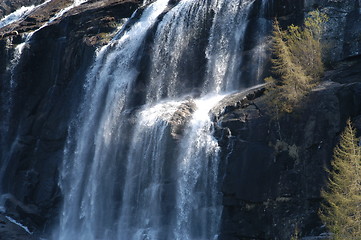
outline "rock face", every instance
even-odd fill
[[[238,239],[289,239],[296,230],[301,237],[312,236],[321,236],[327,234],[318,217],[318,212],[321,200],[320,191],[324,186],[326,177],[325,168],[329,166],[332,156],[332,150],[338,139],[339,133],[343,130],[347,118],[351,118],[361,134],[361,127],[359,123],[361,116],[361,74],[353,75],[351,70],[342,66],[348,62],[340,64],[340,68],[327,73],[323,83],[309,95],[302,108],[289,115],[284,115],[277,119],[271,117],[267,112],[269,107],[267,95],[262,93],[262,87],[257,90],[251,90],[247,93],[233,95],[214,111],[225,110],[221,113],[216,115],[215,120],[218,127],[217,136],[223,150],[224,180],[222,189],[224,196],[223,203],[224,207],[221,239],[229,240]],[[328,81],[330,79],[339,79],[340,75],[345,76],[342,80],[344,84]],[[352,82],[355,78],[359,82]]]
[[[361,22],[360,0],[309,0],[272,0],[262,16],[257,15],[260,5],[258,1],[251,17],[253,22],[260,17],[264,18],[264,26],[268,28],[275,16],[285,26],[291,23],[301,23],[306,12],[317,9],[327,13],[330,18],[324,40],[329,44],[328,67],[323,84],[311,93],[303,108],[289,115],[273,120],[268,114],[268,100],[262,87],[229,97],[214,110],[214,120],[219,127],[216,132],[222,151],[222,168],[224,179],[222,190],[224,194],[221,239],[227,240],[254,239],[288,239],[295,231],[299,231],[301,236],[318,236],[325,232],[317,216],[320,200],[320,190],[324,185],[326,176],[323,168],[329,165],[334,147],[348,117],[352,118],[361,133],[361,58]],[[10,129],[6,136],[1,136],[0,165],[0,191],[8,193],[2,199],[11,215],[36,231],[47,231],[59,214],[58,209],[62,198],[58,183],[58,176],[71,115],[77,108],[81,98],[86,72],[93,59],[96,47],[104,44],[112,37],[111,33],[140,6],[141,0],[92,0],[69,11],[65,15],[34,34],[23,50],[19,64],[10,72],[16,48],[22,42],[24,35],[42,26],[61,9],[72,4],[71,0],[54,0],[30,14],[27,18],[0,29],[0,83],[16,78],[16,85],[12,92],[17,96],[12,103]],[[174,123],[170,132],[177,140],[194,109],[194,104],[190,101],[183,105],[173,118]],[[0,2],[0,18],[23,5],[40,4],[43,0],[18,0]],[[258,27],[252,27],[246,31],[251,35],[245,47],[245,62],[250,60],[257,46]],[[6,86],[2,84],[0,88],[1,93]],[[241,71],[247,72],[246,64]],[[1,105],[6,103],[1,97]]]
[[[361,52],[361,40],[360,36],[361,32],[361,23],[360,25],[361,14],[359,1],[348,0],[346,1],[321,1],[315,4],[324,12],[329,15],[329,20],[326,27],[326,33],[324,38],[329,46],[328,52],[330,53],[328,57],[328,61],[333,62],[342,59],[359,55]]]
[[[317,9],[328,15],[329,19],[326,25],[324,40],[328,47],[327,62],[331,63],[350,57],[359,55],[361,51],[361,26],[360,22],[361,16],[361,3],[357,0],[316,0],[296,0],[292,1],[286,0],[272,0],[267,11],[267,18],[274,19],[276,16],[284,27],[292,23],[301,23],[303,18],[307,12]]]
[[[41,230],[49,220],[54,218],[57,213],[61,196],[58,186],[58,170],[60,166],[71,113],[77,106],[80,100],[87,68],[91,64],[96,46],[103,44],[103,40],[121,24],[124,18],[129,18],[139,5],[139,1],[128,0],[120,1],[92,1],[71,10],[62,18],[37,32],[25,46],[19,63],[13,72],[8,71],[15,52],[14,48],[21,42],[21,33],[31,31],[39,27],[59,9],[71,1],[52,1],[52,6],[45,6],[28,16],[24,21],[15,23],[0,30],[3,37],[0,41],[0,48],[1,62],[0,77],[1,83],[7,82],[13,73],[17,82],[11,95],[15,96],[11,108],[11,120],[8,134],[1,151],[2,177],[0,190],[12,195],[3,199],[8,210],[16,219],[22,219],[25,224],[31,228]],[[12,34],[8,29],[16,30],[16,35]],[[28,206],[32,206],[33,211],[28,211]],[[1,105],[6,104],[3,97]]]
[[[0,213],[0,240],[16,240],[29,239],[27,240],[35,239],[33,236],[24,229],[14,223],[9,220],[11,218],[8,218]]]

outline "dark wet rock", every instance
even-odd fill
[[[360,55],[361,51],[361,26],[360,22],[361,16],[361,5],[359,0],[316,0],[291,0],[272,0],[268,2],[266,12],[266,18],[271,21],[277,18],[283,27],[293,24],[300,25],[309,12],[317,9],[328,15],[329,19],[325,27],[324,42],[328,48],[327,61],[331,63],[354,56]]]
[[[9,219],[5,214],[0,213],[0,240],[30,240],[35,239],[31,234],[18,225],[10,221],[10,217]]]
[[[327,72],[326,73],[325,79],[340,83],[344,83],[361,82],[361,77],[360,79],[361,71],[361,54],[360,56],[349,58],[344,61],[334,64],[334,69]]]
[[[358,0],[345,0],[341,1],[335,0],[323,0],[321,1],[305,1],[305,9],[308,11],[314,9],[318,9],[322,12],[327,14],[329,18],[328,22],[326,24],[324,39],[328,52],[327,57],[329,62],[333,62],[355,56],[360,55],[361,51],[361,40],[360,36],[361,32],[361,10],[360,12],[361,7]]]
[[[63,155],[63,150],[72,112],[77,108],[82,96],[83,86],[87,70],[93,59],[96,47],[109,42],[110,36],[119,25],[123,23],[125,18],[129,18],[139,5],[140,1],[128,0],[110,0],[106,1],[92,1],[73,9],[62,17],[35,33],[31,39],[24,48],[21,59],[14,72],[13,76],[16,80],[16,86],[13,93],[16,97],[13,103],[10,128],[8,140],[2,148],[6,150],[0,159],[4,172],[4,177],[1,181],[1,191],[13,197],[7,199],[6,203],[8,213],[24,221],[24,225],[30,226],[39,231],[45,231],[50,228],[58,213],[62,197],[58,185],[58,171]],[[13,24],[0,30],[0,78],[1,82],[9,81],[11,72],[7,71],[16,45],[22,42],[21,35],[37,28],[42,25],[61,8],[68,6],[71,1],[60,0],[51,2],[51,6],[47,5],[31,14],[25,20]],[[36,211],[29,211],[29,206],[33,206]],[[15,34],[9,33],[10,27]]]
[[[345,124],[347,118],[351,118],[361,134],[360,122],[361,114],[361,93],[360,72],[353,76],[353,70],[345,66],[349,66],[349,62],[339,63],[339,68],[327,73],[324,82],[307,97],[302,108],[288,115],[282,115],[279,119],[272,117],[268,114],[268,97],[261,91],[262,87],[233,95],[223,100],[221,113],[215,116],[216,125],[220,127],[216,132],[216,136],[219,140],[223,152],[222,159],[224,174],[224,181],[222,185],[224,211],[222,225],[222,239],[290,239],[296,228],[300,231],[300,237],[321,237],[326,231],[318,217],[318,212],[321,200],[320,191],[325,185],[326,174],[325,167],[329,166],[332,156],[332,151]],[[342,76],[344,84],[328,81],[326,79],[338,79]],[[248,96],[256,96],[248,100]],[[216,108],[213,112],[221,112]]]
[[[124,23],[124,18],[129,18],[130,16],[140,4],[140,0],[107,0],[105,1],[89,1],[74,8],[65,13],[62,17],[51,22],[47,28],[55,27],[55,30],[40,30],[42,31],[65,37],[67,36],[63,31],[68,31],[68,34],[73,34],[77,37],[82,36],[84,41],[89,45],[103,44],[110,40],[111,34],[119,25]],[[24,19],[6,26],[0,30],[0,39],[12,36],[16,36],[33,31],[44,25],[51,18],[62,9],[71,5],[72,0],[56,0],[48,3],[41,7],[36,9]]]

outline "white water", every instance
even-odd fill
[[[209,11],[209,4],[204,0],[195,1],[193,0],[182,0],[178,5],[168,12],[159,25],[157,29],[155,40],[155,45],[152,52],[152,64],[150,76],[150,85],[146,95],[148,103],[154,101],[167,97],[176,97],[183,93],[191,91],[191,89],[187,89],[183,84],[186,71],[193,71],[189,69],[181,69],[182,65],[187,65],[186,61],[190,61],[192,55],[184,57],[183,54],[187,53],[191,53],[196,50],[200,36],[199,30],[201,29]]]
[[[25,43],[21,43],[16,46],[14,50],[14,54],[13,57],[10,62],[10,66],[8,66],[7,71],[9,71],[11,76],[10,81],[10,85],[12,90],[15,87],[16,83],[15,78],[14,80],[15,69],[19,62],[25,46],[26,45]]]
[[[257,36],[256,41],[257,43],[255,49],[255,54],[252,55],[252,63],[259,67],[252,69],[255,71],[252,76],[256,76],[255,80],[253,83],[253,85],[257,84],[261,82],[262,82],[263,72],[267,59],[267,50],[269,47],[267,39],[268,31],[266,30],[271,29],[270,22],[266,20],[266,16],[268,4],[268,0],[262,0],[261,5],[261,6],[258,18],[258,29],[259,34]]]
[[[26,7],[24,6],[20,8],[14,12],[6,16],[0,20],[0,28],[1,28],[8,25],[25,17],[36,7],[34,5]]]
[[[86,103],[83,110],[84,121],[80,126],[80,132],[75,135],[76,147],[73,146],[73,139],[69,139],[69,143],[65,155],[62,187],[65,194],[64,212],[56,238],[65,240],[72,239],[86,240],[99,239],[113,239],[116,232],[113,225],[116,217],[115,201],[113,194],[119,190],[118,181],[116,173],[118,163],[116,158],[117,152],[122,152],[121,145],[123,144],[120,138],[125,126],[121,121],[128,94],[130,88],[137,75],[137,56],[139,48],[148,30],[167,6],[167,1],[161,0],[151,5],[146,9],[138,22],[117,41],[112,43],[100,51],[88,76]]]
[[[0,150],[0,159],[2,159],[2,162],[0,162],[0,182],[1,182],[3,178],[10,159],[7,153],[11,151],[13,143],[10,140],[11,131],[12,127],[11,119],[13,114],[14,98],[15,93],[17,85],[15,78],[15,69],[19,62],[22,54],[23,48],[25,44],[19,44],[14,50],[14,54],[9,66],[6,69],[9,76],[8,78],[3,78],[1,94],[1,105],[0,130],[1,134],[0,141],[2,147]],[[2,193],[2,187],[0,183],[0,195]]]
[[[206,85],[211,89],[218,93],[224,91],[228,92],[238,89],[240,85],[239,82],[242,72],[239,70],[242,63],[242,56],[243,46],[245,39],[245,32],[248,25],[248,16],[250,8],[255,0],[245,0],[240,2],[239,0],[219,0],[221,1],[216,1],[212,7],[216,13],[215,15],[210,37],[210,43],[207,48],[206,55],[208,60],[207,69]]]
[[[218,181],[219,149],[217,140],[213,136],[213,123],[209,116],[209,111],[225,96],[219,95],[211,95],[195,100],[197,108],[193,115],[188,127],[180,144],[180,153],[177,159],[179,179],[177,185],[176,218],[175,237],[171,239],[184,240],[192,240],[196,239],[205,240],[216,240],[218,236],[218,229],[221,212],[221,195],[219,191]]]
[[[171,173],[166,172],[176,168],[175,163],[170,163],[166,161],[170,153],[167,153],[167,147],[170,147],[170,135],[167,134],[168,124],[173,114],[177,110],[181,103],[177,101],[169,101],[171,102],[160,103],[152,107],[146,107],[139,113],[134,133],[132,137],[126,170],[125,183],[123,193],[122,204],[118,226],[119,231],[116,239],[173,239],[171,230],[169,231],[167,225],[170,218],[167,214],[171,211],[165,199],[171,199],[174,193],[170,187],[171,178],[174,178]],[[167,193],[163,189],[168,189]]]
[[[11,222],[15,224],[24,229],[27,233],[32,234],[34,234],[27,228],[29,227],[27,227],[22,224],[18,222],[14,219],[9,216],[6,216],[7,219]]]
[[[35,6],[36,5],[27,6],[23,6],[15,11],[16,12],[11,13],[0,20],[0,28],[4,27],[10,24],[20,20],[24,18],[30,14],[30,13],[39,8],[45,5],[51,1],[53,0],[46,0],[46,1],[40,4]]]
[[[32,35],[32,33],[25,35],[23,43],[17,45],[14,50],[10,63],[6,68],[7,73],[9,74],[9,78],[4,78],[4,82],[2,82],[2,86],[1,97],[2,107],[1,111],[2,117],[0,118],[1,122],[1,127],[0,132],[2,133],[1,140],[1,144],[5,145],[9,141],[10,121],[12,116],[12,112],[14,101],[14,96],[17,85],[15,77],[15,70],[21,58],[23,51],[26,46],[26,44]],[[47,4],[53,0],[48,0],[36,6],[22,7],[0,20],[0,28],[26,17],[32,12],[37,9]],[[0,180],[2,179],[4,171],[7,166],[8,157],[6,155],[6,151],[9,151],[9,145],[1,150],[1,159],[5,159],[0,170]],[[11,39],[7,39],[9,40],[11,45]],[[0,191],[1,194],[1,188]]]
[[[27,47],[29,42],[35,33],[47,26],[54,21],[62,17],[65,13],[74,8],[88,1],[89,0],[74,0],[71,5],[61,10],[57,13],[45,23],[37,29],[31,32],[24,34],[23,38],[23,42],[17,45],[14,50],[12,58],[9,65],[7,66],[6,70],[9,75],[8,79],[4,78],[4,82],[2,82],[1,99],[1,106],[0,131],[2,133],[0,138],[1,144],[5,145],[9,140],[8,138],[11,124],[10,120],[12,116],[12,112],[14,101],[14,95],[16,90],[17,84],[15,77],[15,70],[18,65],[25,47]],[[29,15],[32,12],[44,6],[53,0],[47,0],[42,3],[36,6],[22,7],[19,9],[0,20],[0,28],[22,19]],[[1,155],[1,159],[5,159],[1,165],[0,174],[0,179],[2,179],[5,170],[7,166],[9,160],[6,152],[10,152],[11,147],[8,146],[1,149],[0,153]],[[10,45],[12,41],[8,38],[9,43]],[[0,191],[1,194],[1,188]]]
[[[10,61],[10,64],[6,67],[6,71],[9,77],[2,77],[3,80],[0,93],[1,101],[0,134],[1,132],[0,141],[2,147],[0,151],[1,166],[0,171],[0,182],[2,181],[10,160],[10,156],[13,150],[13,146],[17,143],[14,139],[10,139],[11,137],[11,129],[15,129],[17,128],[11,125],[11,118],[12,118],[15,99],[15,95],[17,84],[15,76],[15,71],[18,64],[20,60],[28,39],[26,35],[25,38],[26,40],[22,43],[17,45],[14,50],[13,55]],[[7,25],[13,22],[20,20],[25,17],[33,11],[47,4],[53,0],[48,0],[36,6],[23,7],[8,16],[3,19],[5,21],[0,21],[0,25],[4,24],[3,26]],[[12,39],[8,38],[7,40],[9,45],[13,44],[11,43]],[[0,183],[0,193],[1,195],[3,190]],[[8,50],[11,47],[7,47]]]
[[[49,20],[46,24],[42,26],[39,30],[47,26],[54,21],[60,18],[66,13],[72,9],[84,3],[88,2],[88,0],[74,0],[72,4],[69,6],[61,10],[57,13],[51,18]]]
[[[249,13],[254,0],[183,0],[165,14],[161,15],[167,8],[167,0],[158,0],[146,8],[141,17],[129,30],[123,31],[108,45],[100,50],[88,74],[83,103],[69,131],[60,184],[64,195],[64,203],[59,227],[54,233],[53,239],[62,240],[76,239],[85,240],[217,240],[222,210],[218,171],[219,159],[219,146],[213,135],[213,124],[208,113],[224,96],[223,92],[238,90],[241,74],[239,69],[248,21]],[[141,106],[134,107],[133,103],[137,79],[141,70],[141,58],[145,52],[144,44],[151,29],[155,29],[154,43],[148,53],[151,60],[149,73],[143,82]],[[170,133],[173,124],[183,124],[180,139],[174,139]],[[196,63],[204,63],[202,75],[195,71],[201,71]],[[182,110],[186,104],[192,102],[189,112]],[[204,56],[198,58],[197,53],[203,51]],[[191,96],[199,97],[192,100]],[[159,24],[154,28],[159,19]]]

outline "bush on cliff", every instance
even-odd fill
[[[272,109],[275,107],[276,111],[291,113],[295,107],[297,107],[303,98],[311,89],[317,85],[324,71],[322,60],[322,55],[323,47],[321,41],[321,36],[324,28],[324,24],[327,20],[327,16],[317,11],[312,11],[305,20],[303,28],[293,25],[289,26],[286,30],[282,30],[277,19],[273,25],[273,34],[272,39],[273,45],[272,50],[274,57],[272,60],[272,67],[276,77],[274,78],[270,77],[265,79],[268,84],[268,93],[271,98],[270,104]]]
[[[359,140],[356,136],[356,130],[352,127],[350,119],[349,120],[344,131],[341,135],[339,144],[335,147],[332,164],[332,169],[329,173],[328,189],[322,192],[322,195],[325,201],[320,212],[320,216],[326,226],[333,235],[332,239],[339,240],[357,240],[361,239],[361,148],[358,144]]]

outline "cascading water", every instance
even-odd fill
[[[27,7],[22,7],[17,10],[14,12],[8,15],[1,19],[0,20],[0,28],[4,27],[10,24],[23,18],[29,14],[35,7],[36,6],[32,5]]]
[[[150,5],[143,13],[138,22],[127,32],[122,35],[119,40],[110,44],[100,51],[88,77],[87,92],[85,98],[91,101],[85,103],[83,110],[84,123],[79,123],[83,126],[75,137],[76,145],[73,149],[73,139],[69,140],[68,148],[66,153],[62,179],[63,179],[62,187],[65,194],[64,210],[60,225],[58,239],[84,239],[88,240],[97,239],[114,239],[116,232],[114,224],[117,214],[120,198],[117,194],[122,186],[119,177],[122,173],[115,167],[126,164],[116,158],[124,156],[124,149],[120,146],[125,145],[124,141],[126,137],[122,135],[126,130],[127,123],[122,121],[126,116],[124,109],[132,85],[138,74],[136,67],[139,63],[138,57],[141,53],[140,49],[146,36],[148,29],[153,26],[159,16],[167,6],[167,1],[162,0]]]
[[[145,107],[138,116],[135,131],[132,137],[126,170],[126,179],[124,187],[121,211],[120,213],[118,239],[173,239],[166,237],[172,232],[168,232],[171,216],[168,215],[172,211],[170,203],[174,201],[174,185],[172,182],[175,172],[171,170],[176,168],[176,163],[168,161],[171,156],[177,153],[171,152],[172,142],[168,129],[168,123],[182,102],[172,101],[171,102],[161,103],[150,108]]]
[[[155,39],[152,53],[149,89],[146,94],[147,102],[155,101],[166,97],[170,98],[179,96],[190,92],[197,86],[191,82],[191,86],[187,86],[184,81],[186,77],[190,78],[197,70],[191,65],[197,58],[198,49],[202,46],[201,40],[202,34],[201,30],[205,26],[205,22],[211,10],[209,2],[204,0],[196,1],[185,0],[187,1],[181,1],[170,11],[165,15],[158,27]],[[197,78],[198,82],[203,81]]]
[[[15,78],[15,69],[18,64],[21,57],[22,52],[23,48],[23,44],[19,44],[15,49],[13,57],[9,65],[6,69],[9,75],[9,78],[3,78],[0,94],[1,98],[1,108],[0,115],[1,113],[0,124],[0,131],[1,135],[0,139],[0,143],[2,147],[0,151],[0,158],[4,161],[0,163],[0,182],[2,181],[4,174],[10,160],[7,154],[8,151],[11,152],[12,146],[10,139],[11,133],[11,118],[13,114],[14,96],[17,84]],[[2,187],[0,183],[0,195],[2,192]]]
[[[225,96],[219,95],[208,96],[195,100],[197,109],[194,113],[188,126],[180,145],[180,153],[177,158],[179,179],[178,179],[176,200],[176,216],[175,237],[167,239],[188,240],[192,240],[196,239],[203,240],[216,240],[218,237],[218,230],[221,213],[221,194],[219,193],[218,180],[219,150],[217,141],[213,136],[213,124],[209,116],[209,111]]]
[[[260,5],[260,9],[257,21],[257,29],[258,29],[255,40],[256,44],[255,49],[255,54],[252,55],[251,62],[258,67],[252,69],[251,76],[255,76],[256,81],[251,85],[255,85],[261,82],[263,77],[265,66],[267,58],[267,52],[269,41],[267,41],[267,37],[270,29],[272,29],[271,22],[266,20],[267,14],[267,8],[269,4],[267,0],[262,0]]]
[[[54,233],[53,239],[62,240],[75,239],[96,240],[217,240],[221,213],[221,197],[218,184],[219,147],[212,133],[213,125],[208,112],[224,97],[220,93],[238,90],[241,75],[239,70],[249,13],[255,0],[182,0],[174,7],[165,0],[157,0],[146,8],[137,22],[127,30],[123,31],[108,45],[100,50],[88,74],[83,103],[70,128],[60,183],[64,196],[64,204],[59,227]],[[137,90],[143,56],[149,36],[153,36],[153,45],[147,53],[150,59],[148,74],[143,74],[142,84],[147,85],[142,90],[142,106],[134,106],[133,95]]]
[[[36,6],[34,5],[28,6],[26,7],[24,6],[20,8],[6,16],[1,19],[0,20],[0,28],[2,28],[6,26],[22,19],[29,15],[32,12],[36,9],[37,9],[49,3],[52,0],[47,0],[42,3]]]
[[[8,165],[13,148],[16,143],[15,139],[11,139],[12,135],[17,135],[17,133],[11,131],[17,131],[16,127],[12,126],[11,119],[13,115],[13,107],[15,100],[15,94],[17,86],[15,75],[15,70],[18,65],[25,47],[27,43],[35,32],[39,30],[39,29],[23,36],[24,41],[16,46],[13,52],[8,55],[13,55],[6,69],[6,75],[9,77],[3,77],[0,88],[0,101],[1,105],[0,114],[0,143],[2,147],[0,150],[0,170],[0,182],[1,183]],[[22,7],[0,20],[0,28],[21,20],[37,9],[41,8],[53,0],[47,0],[36,6]],[[11,38],[7,39],[9,45],[13,44]],[[0,194],[3,194],[2,185],[0,185]],[[11,47],[7,47],[8,50]]]
[[[214,23],[211,30],[210,42],[207,48],[206,53],[208,61],[206,83],[210,89],[214,89],[216,92],[227,91],[233,91],[239,88],[239,80],[243,72],[239,71],[242,61],[242,51],[245,39],[245,32],[248,25],[248,16],[252,3],[256,0],[246,0],[242,1],[234,0],[224,0],[222,1],[215,1],[213,8],[215,12]]]

